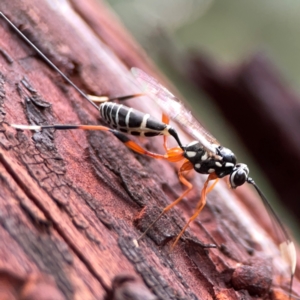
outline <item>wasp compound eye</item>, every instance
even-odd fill
[[[230,175],[230,180],[229,178],[231,188],[235,189],[237,187],[242,185],[247,181],[249,173],[249,169],[248,169],[247,165],[243,164],[237,164]]]

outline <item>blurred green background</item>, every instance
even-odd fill
[[[294,231],[296,236],[300,239],[297,225],[279,203],[277,196],[260,169],[246,149],[240,142],[233,129],[223,118],[216,106],[182,77],[174,71],[174,65],[180,61],[180,57],[187,54],[190,49],[198,49],[211,55],[221,63],[231,65],[238,65],[253,53],[263,51],[279,70],[286,84],[292,87],[296,92],[300,92],[300,1],[292,0],[259,0],[253,1],[231,0],[108,0],[108,2],[120,18],[123,23],[161,69],[193,107],[193,112],[221,143],[234,151],[240,161],[246,163],[251,171],[251,175],[259,185],[275,208]]]

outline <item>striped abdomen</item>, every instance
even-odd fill
[[[170,126],[162,122],[160,122],[152,118],[149,114],[145,114],[132,108],[126,106],[111,102],[108,102],[101,104],[99,108],[100,114],[104,121],[112,127],[118,130],[132,135],[145,136],[152,137],[150,136],[165,135],[169,135]]]

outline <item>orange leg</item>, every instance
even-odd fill
[[[127,136],[119,131],[102,126],[99,126],[102,129],[97,129],[99,130],[106,130],[111,132],[112,133],[123,143],[130,149],[137,153],[151,157],[157,159],[162,159],[167,160],[171,162],[176,162],[180,161],[184,159],[184,151],[179,147],[175,147],[167,150],[165,154],[159,154],[151,152],[145,149],[133,141]],[[88,126],[83,127],[83,126],[78,127],[82,129],[87,129]],[[93,126],[93,130],[97,130],[94,128],[98,126],[96,126]]]
[[[146,236],[145,235],[152,226],[168,211],[175,206],[190,192],[193,187],[193,185],[183,176],[183,172],[189,171],[193,169],[193,166],[187,159],[181,167],[178,173],[179,173],[179,181],[187,187],[187,189],[182,195],[169,205],[163,209],[161,213],[158,216],[147,228],[143,233],[138,239],[139,241],[142,237]]]
[[[184,159],[184,150],[180,147],[179,146],[172,148],[169,149],[167,146],[167,136],[164,135],[164,141],[163,145],[166,152],[164,155],[159,154],[151,152],[145,149],[133,141],[128,138],[127,136],[120,132],[116,130],[112,129],[108,130],[113,133],[120,141],[124,143],[127,147],[136,152],[143,155],[149,156],[156,159],[162,159],[167,160],[170,162],[178,162]],[[167,115],[163,114],[162,116],[162,120],[165,124],[169,124],[169,119]]]
[[[182,195],[169,205],[163,209],[162,214],[166,213],[168,211],[175,206],[192,190],[193,186],[183,175],[183,172],[189,171],[193,169],[193,165],[188,161],[186,160],[179,170],[178,174],[180,182],[187,187],[187,189]]]
[[[47,125],[22,125],[10,124],[11,127],[24,130],[37,130],[48,129],[52,128],[58,130],[67,130],[76,129],[89,130],[108,131],[112,133],[116,137],[129,148],[134,151],[140,154],[149,156],[153,158],[167,160],[171,162],[176,162],[180,161],[184,159],[184,151],[179,147],[175,147],[167,150],[165,154],[159,154],[148,151],[133,141],[129,139],[126,135],[119,131],[105,126],[97,125],[69,125],[65,124]]]
[[[215,178],[210,180],[215,180],[211,186],[207,189],[207,194],[211,192],[214,188],[218,182],[219,180],[219,178]]]
[[[140,154],[144,155],[149,156],[156,159],[163,159],[167,160],[171,162],[177,162],[184,159],[183,155],[184,151],[179,147],[175,147],[170,149],[166,149],[166,154],[163,155],[151,152],[145,149],[133,141],[127,136],[121,132],[117,130],[104,126],[98,125],[47,125],[45,126],[39,126],[42,128],[53,128],[61,130],[70,129],[94,130],[105,131],[109,131],[130,149]]]
[[[196,209],[194,213],[190,218],[179,234],[176,238],[175,242],[173,243],[172,248],[174,248],[177,243],[184,232],[188,227],[191,222],[195,220],[202,210],[206,203],[206,194],[210,192],[215,186],[218,181],[218,179],[215,174],[216,173],[211,173],[213,174],[210,174],[204,184],[204,186],[201,192],[201,196],[200,200],[197,205]],[[208,185],[210,180],[215,180],[215,181],[208,189]]]
[[[183,153],[184,155],[184,153],[182,149],[178,147],[167,149],[167,153],[162,155],[163,154],[159,154],[151,152],[145,149],[136,143],[131,140],[127,139],[129,140],[123,143],[132,150],[140,154],[148,156],[157,159],[162,159],[166,160],[170,162],[178,162],[184,159]]]

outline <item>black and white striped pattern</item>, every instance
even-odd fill
[[[109,102],[101,104],[99,108],[100,114],[104,121],[112,127],[122,132],[138,136],[146,136],[148,137],[160,135],[170,135],[169,130],[171,127],[164,123],[156,120],[152,118],[149,114],[145,114],[132,108],[120,104]]]

